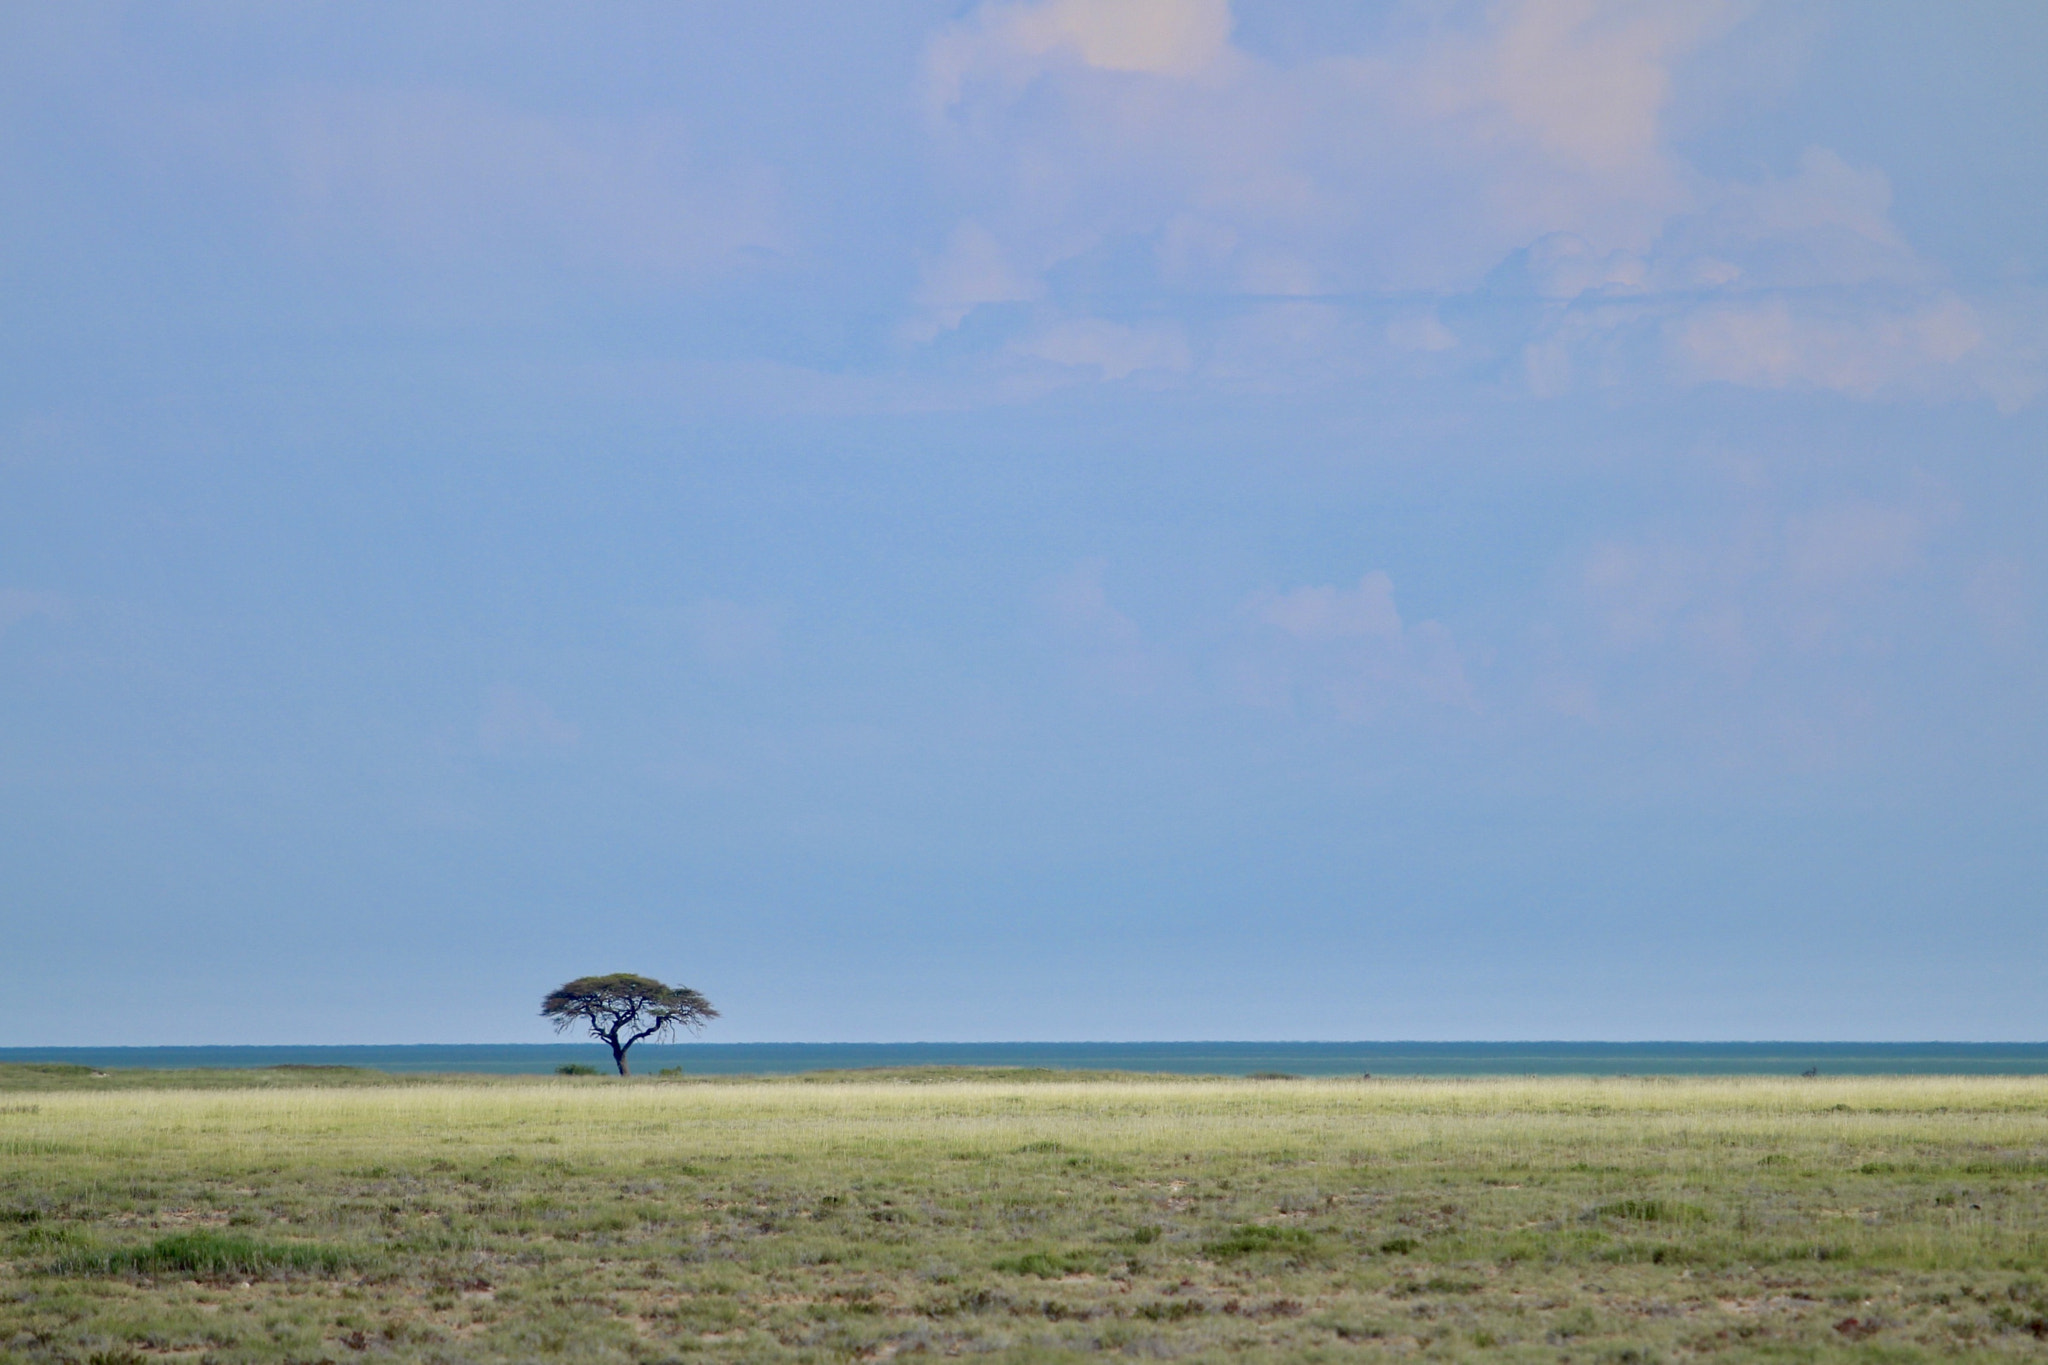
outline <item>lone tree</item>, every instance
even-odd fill
[[[619,1076],[629,1075],[627,1053],[631,1046],[650,1037],[668,1037],[681,1027],[696,1031],[719,1013],[700,992],[681,986],[671,987],[644,976],[620,973],[574,979],[551,993],[544,1000],[541,1014],[553,1020],[558,1033],[580,1023],[611,1048]]]

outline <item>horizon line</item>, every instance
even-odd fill
[[[1045,1039],[759,1040],[723,1041],[693,1039],[638,1043],[640,1047],[1147,1047],[1151,1046],[1312,1047],[1470,1047],[1474,1046],[1673,1047],[1750,1047],[1773,1046],[1826,1047],[2048,1047],[2048,1039],[1959,1039],[1753,1038],[1685,1039],[1663,1038],[1617,1039],[1582,1038],[1324,1039]],[[598,1047],[600,1042],[579,1040],[510,1040],[489,1042],[319,1043],[304,1042],[20,1044],[0,1044],[0,1056],[20,1052],[298,1048],[364,1049],[419,1048]]]

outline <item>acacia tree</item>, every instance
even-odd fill
[[[701,993],[683,986],[671,987],[645,976],[620,973],[574,979],[551,993],[543,1000],[542,1016],[552,1019],[558,1033],[580,1023],[611,1048],[619,1076],[629,1075],[627,1053],[631,1045],[652,1037],[668,1037],[681,1027],[697,1032],[719,1013]]]

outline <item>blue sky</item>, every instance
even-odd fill
[[[725,1012],[717,1039],[2047,1038],[2048,734],[2048,174],[2048,11],[2035,4],[1228,4],[1221,0],[993,0],[978,4],[407,4],[13,4],[0,26],[0,1040],[10,1044],[542,1040],[538,998],[568,975],[633,969],[702,988]]]

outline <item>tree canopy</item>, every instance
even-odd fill
[[[551,992],[544,1000],[541,1014],[553,1021],[558,1032],[580,1024],[610,1047],[619,1075],[629,1075],[627,1053],[631,1046],[646,1039],[670,1037],[677,1029],[700,1030],[708,1020],[718,1017],[718,1012],[701,992],[682,986],[669,986],[649,977],[625,973],[577,978]]]

